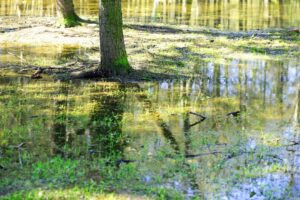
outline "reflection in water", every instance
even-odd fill
[[[109,91],[112,89],[106,87],[95,90],[101,94],[99,95],[94,95],[91,100],[96,102],[96,105],[93,110],[90,117],[89,127],[87,132],[90,132],[91,136],[91,142],[90,151],[96,151],[102,157],[112,158],[122,156],[125,144],[126,144],[126,139],[122,132],[122,122],[124,110],[124,104],[125,92],[123,86],[113,88],[117,91]]]
[[[65,157],[74,157],[85,154],[95,156],[113,159],[122,156],[124,147],[126,143],[126,139],[122,132],[122,121],[124,109],[125,91],[123,86],[114,86],[112,87],[109,85],[101,87],[91,87],[92,93],[88,98],[92,105],[92,107],[88,116],[77,116],[72,114],[74,108],[73,105],[75,103],[72,98],[73,90],[74,88],[65,83],[60,83],[56,92],[58,95],[53,100],[53,114],[52,135],[54,148],[53,149],[53,154]],[[77,144],[72,144],[72,139],[75,137],[84,139],[86,148],[73,149]],[[84,125],[80,125],[80,120],[84,119]]]
[[[85,56],[86,48],[81,47],[72,45],[41,45],[37,46],[29,45],[22,45],[14,43],[1,43],[0,54],[0,64],[11,64],[28,65],[47,66],[65,64],[69,60],[71,60],[81,56]]]
[[[288,153],[287,154],[288,159],[290,162],[290,175],[289,184],[292,188],[292,193],[296,196],[300,194],[300,177],[299,173],[300,169],[300,153],[299,155],[300,150],[299,146],[294,146],[290,147],[287,147],[286,149]],[[294,107],[294,114],[292,120],[293,124],[291,128],[290,126],[286,132],[286,137],[293,143],[299,143],[300,139],[300,134],[299,130],[300,122],[300,93],[300,83],[298,83],[298,89]],[[291,134],[288,133],[293,133]]]
[[[141,22],[143,23],[156,22],[168,24],[175,24],[197,26],[205,26],[218,28],[226,30],[240,30],[261,29],[279,27],[289,27],[293,26],[298,27],[300,24],[300,16],[296,14],[300,12],[300,2],[297,0],[290,0],[286,1],[278,0],[266,1],[258,0],[247,1],[231,0],[144,0],[123,0],[123,14],[126,21]],[[40,0],[36,1],[28,0],[23,1],[7,0],[2,0],[0,6],[0,15],[16,15],[20,16],[24,15],[37,16],[52,16],[56,15],[55,0]],[[97,16],[98,8],[98,0],[75,0],[75,6],[79,15],[84,16]]]
[[[231,64],[208,64],[200,69],[205,76],[201,78],[186,80],[168,80],[155,83],[140,83],[133,88],[112,83],[95,82],[72,82],[66,83],[29,80],[25,78],[0,78],[0,113],[0,132],[9,134],[1,134],[1,149],[10,144],[18,144],[26,141],[28,153],[34,155],[34,159],[42,160],[54,154],[75,158],[82,156],[103,157],[109,158],[118,157],[130,160],[138,160],[147,180],[151,183],[151,173],[164,174],[164,170],[174,167],[173,157],[182,155],[186,157],[179,166],[189,172],[185,177],[177,176],[175,167],[174,176],[165,178],[166,183],[161,183],[166,187],[175,187],[185,192],[187,196],[200,195],[204,198],[217,198],[225,195],[229,198],[244,198],[250,193],[258,198],[263,197],[272,191],[274,196],[280,198],[288,192],[295,197],[299,197],[299,145],[296,145],[299,140],[299,72],[297,64],[292,61],[285,63],[279,61],[245,60],[232,60]],[[235,111],[240,111],[239,115],[226,115]],[[164,156],[163,162],[155,159]],[[7,152],[4,157],[12,156]],[[203,121],[200,115],[206,116]]]
[[[72,140],[71,136],[70,131],[68,128],[69,123],[68,120],[68,108],[69,104],[68,99],[68,95],[69,89],[67,85],[63,84],[58,88],[58,93],[64,95],[64,99],[54,100],[54,109],[53,130],[53,134],[52,132],[53,141],[54,145],[53,154],[58,155],[62,155],[60,156],[66,157],[64,149],[65,148],[70,145]]]

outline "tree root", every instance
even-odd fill
[[[91,70],[75,71],[71,72],[69,76],[71,80],[72,79],[87,79],[96,78],[100,78],[104,77],[102,73],[99,70],[95,69],[89,69]]]

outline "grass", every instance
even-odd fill
[[[12,200],[31,199],[37,200],[38,199],[75,199],[73,200],[85,198],[87,199],[108,200],[125,200],[129,198],[138,200],[139,199],[151,199],[143,196],[136,196],[124,194],[118,194],[94,193],[90,193],[88,190],[76,188],[71,188],[73,189],[57,190],[42,190],[42,189],[30,191],[31,192],[19,192],[17,193],[3,198],[4,200],[8,199]]]
[[[138,164],[122,164],[119,166],[107,164],[111,161],[103,159],[78,159],[74,160],[57,157],[53,157],[44,161],[40,161],[23,166],[22,168],[18,167],[13,170],[11,168],[1,180],[0,187],[4,193],[9,193],[0,197],[0,199],[42,199],[46,198],[53,199],[62,198],[66,199],[93,198],[99,199],[108,197],[112,199],[122,199],[122,193],[134,198],[135,196],[153,199],[167,199],[171,197],[178,199],[184,199],[181,193],[173,189],[160,186],[161,181],[159,176],[151,178],[151,183],[145,183],[143,176],[138,168]],[[174,173],[170,171],[170,175]]]

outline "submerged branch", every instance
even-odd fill
[[[204,122],[206,118],[205,118],[201,119],[201,120],[189,125],[189,127],[192,127],[203,122],[203,120]]]
[[[208,118],[206,117],[201,114],[193,112],[189,112],[189,113],[197,116],[202,118],[204,120]]]
[[[215,152],[211,152],[196,154],[190,154],[184,156],[187,158],[194,158],[204,156],[211,155],[222,154],[227,152],[213,151]]]

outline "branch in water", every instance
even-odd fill
[[[201,123],[201,122],[205,121],[205,118],[201,119],[201,120],[189,125],[189,127],[192,127],[196,125]]]
[[[190,154],[184,156],[187,158],[193,158],[209,155],[213,155],[227,153],[225,152],[214,151],[214,152],[203,153],[197,154]]]
[[[204,120],[208,117],[206,117],[200,114],[193,112],[189,112],[189,113],[197,116],[202,118],[204,122]]]

